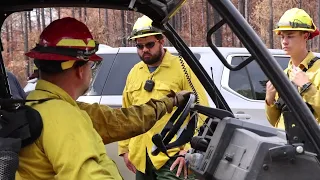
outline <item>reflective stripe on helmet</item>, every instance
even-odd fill
[[[96,46],[96,42],[94,40],[90,40],[86,43],[81,39],[61,39],[57,44],[57,46],[66,46],[81,47],[92,47],[92,48]]]
[[[73,67],[73,66],[76,61],[74,60],[69,60],[71,61],[66,61],[61,63],[61,66],[62,70],[65,70],[70,68]]]

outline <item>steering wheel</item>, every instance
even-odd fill
[[[188,99],[185,100],[176,110],[160,133],[153,135],[152,140],[154,144],[152,148],[152,155],[156,156],[157,155],[161,152],[165,154],[169,157],[168,153],[167,155],[167,150],[170,149],[181,146],[189,142],[193,136],[197,123],[197,118],[196,114],[194,114],[190,115],[190,119],[187,125],[182,132],[178,134],[177,134],[188,115],[190,114],[191,110],[191,108],[195,102],[196,98],[194,94],[190,94]],[[176,134],[178,135],[177,136],[177,140],[173,142],[169,143]]]

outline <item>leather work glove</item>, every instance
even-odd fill
[[[171,90],[170,94],[168,95],[167,96],[171,98],[173,98],[173,104],[174,106],[178,106],[182,104],[185,100],[185,99],[189,97],[189,96],[192,92],[184,90],[181,91],[176,93],[175,92]]]

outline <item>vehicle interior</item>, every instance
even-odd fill
[[[12,0],[7,2],[1,2],[0,10],[1,16],[0,22],[1,26],[10,13],[24,11],[30,11],[34,8],[55,7],[89,7],[136,11],[146,15],[153,20],[153,25],[163,30],[165,36],[177,50],[194,72],[215,104],[215,108],[201,106],[197,104],[195,95],[190,95],[189,99],[181,106],[177,110],[168,122],[162,132],[153,136],[154,149],[153,154],[166,153],[168,149],[191,142],[192,150],[187,153],[186,158],[189,162],[190,169],[196,174],[198,179],[245,180],[257,179],[261,180],[290,178],[294,180],[307,179],[318,179],[320,172],[319,156],[320,152],[320,129],[313,115],[285,74],[280,66],[269,52],[266,47],[252,28],[229,0],[207,0],[218,13],[222,19],[207,32],[207,41],[208,45],[226,67],[232,71],[239,70],[255,60],[275,87],[290,110],[290,118],[286,120],[286,138],[280,137],[277,129],[247,122],[235,118],[231,110],[212,80],[198,61],[195,56],[170,24],[169,20],[187,0],[62,0]],[[0,164],[0,179],[9,179],[14,176],[17,166],[19,149],[33,142],[41,132],[41,117],[29,107],[24,105],[24,100],[12,100],[2,56],[0,56],[0,103],[1,107],[0,128],[1,141],[0,146],[0,157],[5,157],[3,163]],[[239,39],[245,48],[250,52],[251,56],[236,66],[230,65],[221,54],[213,42],[211,36],[224,24],[228,25]],[[205,124],[194,137],[196,118],[191,118],[184,130],[175,142],[169,143],[173,137],[178,132],[189,113],[196,116],[197,112],[208,117]],[[14,131],[19,131],[19,136],[13,137],[9,135]],[[16,141],[7,141],[12,138]]]

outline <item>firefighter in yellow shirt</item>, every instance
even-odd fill
[[[183,90],[192,91],[195,89],[198,97],[199,103],[203,105],[208,105],[207,97],[203,87],[186,62],[178,57],[171,54],[163,47],[165,41],[161,31],[152,26],[152,20],[146,16],[141,16],[134,25],[130,40],[134,40],[136,44],[138,54],[142,61],[136,64],[129,72],[123,94],[123,107],[128,107],[132,105],[138,105],[146,102],[151,98],[157,99],[168,93],[172,90],[176,92]],[[172,114],[166,114],[161,120],[157,122],[155,126],[147,132],[134,138],[119,142],[119,155],[123,156],[125,163],[129,170],[136,173],[136,180],[155,180],[186,179],[184,178],[192,179],[191,174],[188,177],[184,157],[172,158],[170,159],[162,153],[156,156],[151,154],[153,144],[152,141],[152,136],[161,131]],[[183,147],[170,149],[168,153],[170,157],[176,155],[184,155],[189,148],[190,150],[190,145],[188,144]],[[201,123],[200,117],[198,122]],[[191,87],[193,84],[194,88]]]
[[[48,179],[63,179],[78,180],[101,179],[110,179],[121,180],[122,178],[115,164],[107,155],[104,144],[126,139],[140,134],[151,128],[163,115],[173,110],[173,106],[178,105],[184,99],[183,95],[188,93],[179,92],[174,96],[168,93],[168,97],[164,96],[159,100],[151,99],[147,102],[138,106],[132,106],[127,108],[115,109],[106,106],[95,104],[91,105],[84,103],[77,103],[76,99],[87,91],[90,83],[94,61],[100,61],[103,59],[95,54],[98,46],[85,24],[73,18],[63,18],[54,21],[41,33],[39,43],[31,51],[26,54],[27,56],[35,59],[34,62],[39,69],[41,78],[38,82],[34,91],[30,92],[27,99],[31,100],[48,99],[46,102],[34,104],[28,103],[30,105],[40,113],[43,123],[43,128],[40,137],[33,143],[21,149],[19,156],[19,165],[17,179],[37,180]]]
[[[287,67],[284,71],[288,76],[289,78],[297,88],[303,99],[307,104],[314,115],[317,121],[319,121],[320,109],[320,96],[319,92],[320,82],[320,75],[319,71],[320,67],[320,63],[319,58],[315,56],[312,52],[307,49],[307,41],[320,34],[319,32],[310,16],[302,9],[294,8],[286,11],[280,19],[277,26],[274,30],[276,34],[281,36],[281,42],[282,48],[291,58]],[[283,112],[286,109],[283,100],[279,96],[271,82],[269,81],[266,85],[266,110],[267,118],[273,126],[283,129],[285,128]]]

